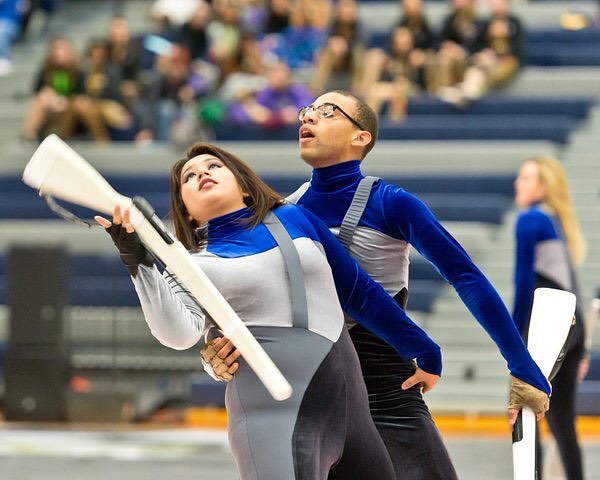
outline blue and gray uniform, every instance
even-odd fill
[[[418,198],[402,189],[379,180],[374,185],[349,247],[349,252],[366,272],[404,306],[409,288],[409,254],[411,245],[436,267],[438,271],[455,289],[465,305],[498,346],[512,374],[546,392],[550,392],[549,384],[529,355],[504,304],[489,281],[473,263],[465,251]],[[349,331],[358,353],[369,395],[371,412],[376,425],[392,457],[398,479],[452,479],[457,477],[444,445],[418,388],[407,391],[400,389],[402,382],[414,372],[414,366],[409,357],[399,355],[386,343],[358,324]],[[310,183],[304,185],[288,199],[304,207],[322,219],[334,234],[338,233],[362,177],[359,161],[350,161],[327,167],[313,170]]]
[[[388,341],[406,357],[415,358],[423,370],[437,374],[441,372],[441,354],[439,348],[358,265],[344,250],[324,224],[310,213],[294,205],[287,205],[273,210],[296,247],[305,280],[307,325],[298,326],[294,317],[285,260],[276,242],[263,222],[252,229],[242,222],[250,216],[249,210],[244,209],[209,221],[207,248],[192,256],[275,362],[293,387],[293,397],[283,402],[274,401],[244,361],[240,358],[240,367],[226,389],[230,444],[242,479],[276,480],[303,479],[307,480],[393,478],[392,464],[369,414],[367,394],[357,357],[344,324],[344,311]],[[214,324],[168,272],[164,277],[156,268],[141,265],[134,282],[147,322],[154,336],[170,348],[183,349],[196,345]]]
[[[539,287],[555,288],[577,293],[576,278],[559,220],[547,211],[539,204],[535,204],[519,214],[516,224],[515,292],[513,318],[519,330],[525,334],[528,329],[533,300],[534,290]],[[552,381],[553,392],[550,410],[546,413],[546,417],[557,444],[568,480],[583,480],[582,460],[575,429],[575,398],[578,367],[584,353],[584,333],[582,311],[578,308],[576,312],[576,324],[569,336],[567,350],[560,369]],[[538,470],[541,478],[541,455],[537,454]]]

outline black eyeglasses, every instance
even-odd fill
[[[338,110],[349,120],[357,127],[361,130],[366,130],[362,125],[355,120],[340,107],[336,104],[327,102],[322,104],[318,106],[310,105],[303,108],[299,110],[298,117],[302,123],[306,115],[310,112],[314,110],[320,118],[330,118],[334,116],[334,111]]]

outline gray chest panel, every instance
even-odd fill
[[[570,267],[570,260],[568,257],[567,251],[562,241],[557,239],[540,242],[536,245],[534,269],[538,274],[553,281],[563,289],[573,291],[572,279]]]

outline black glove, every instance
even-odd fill
[[[130,274],[135,278],[140,264],[148,266],[152,266],[154,262],[152,257],[140,240],[137,232],[128,233],[122,224],[113,224],[105,229],[109,234],[120,253],[120,257],[122,262],[127,268]]]

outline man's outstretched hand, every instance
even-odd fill
[[[549,407],[549,398],[546,393],[527,383],[517,378],[510,375],[511,383],[509,398],[508,414],[509,420],[509,424],[512,425],[516,422],[519,411],[526,406],[532,409],[536,415],[538,421],[544,417]]]

